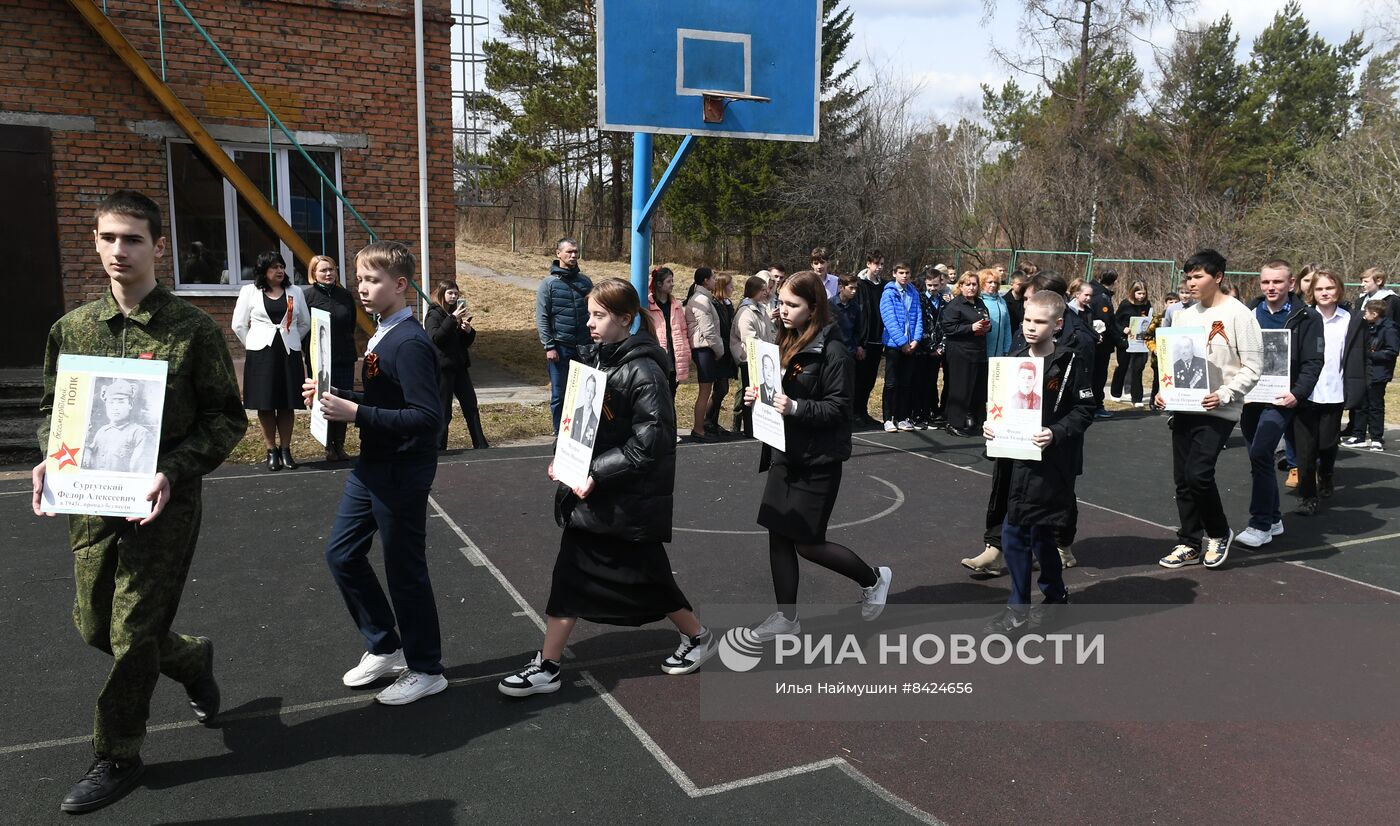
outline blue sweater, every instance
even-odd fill
[[[992,294],[984,294],[980,296],[987,310],[992,325],[986,336],[987,357],[1003,357],[1010,353],[1014,336],[1009,309],[1005,300],[1000,293]]]
[[[436,348],[416,319],[408,318],[392,327],[376,344],[372,354],[367,353],[362,370],[363,393],[336,388],[336,394],[359,404],[355,422],[361,433],[360,460],[388,461],[402,457],[436,456],[442,420],[441,401],[438,392],[438,357]]]
[[[923,335],[923,313],[918,291],[909,283],[902,290],[894,280],[885,285],[880,302],[880,313],[884,328],[883,341],[884,347],[901,347],[920,340]]]

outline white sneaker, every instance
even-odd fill
[[[780,635],[797,635],[801,632],[800,618],[795,618],[789,621],[782,612],[775,612],[753,629],[756,640],[760,642],[768,642]]]
[[[381,691],[376,697],[376,701],[385,705],[405,705],[428,696],[439,693],[448,687],[448,680],[441,674],[432,675],[406,669],[393,684]]]
[[[508,696],[523,697],[538,693],[552,693],[558,691],[562,685],[561,675],[562,669],[555,663],[543,659],[542,652],[537,652],[533,659],[521,671],[503,678],[498,684],[498,691]]]
[[[908,419],[900,421],[897,425],[897,429],[901,431],[913,431],[915,428],[913,422]]]
[[[390,654],[380,655],[365,652],[358,665],[345,673],[342,678],[343,684],[348,687],[363,687],[385,676],[403,671],[407,668],[402,648]]]
[[[1062,568],[1066,569],[1075,567],[1079,564],[1074,556],[1070,547],[1065,546],[1063,547],[1058,547],[1057,550],[1061,560]]]
[[[681,633],[681,641],[676,651],[664,660],[662,666],[663,672],[672,675],[683,675],[691,673],[696,670],[717,651],[716,635],[707,629],[702,629],[702,633],[694,637]]]
[[[895,423],[891,419],[884,422],[883,428],[885,432],[894,432],[898,429]]]
[[[1276,536],[1284,534],[1284,525],[1281,519],[1271,525],[1269,532],[1271,536]]]
[[[863,621],[871,621],[877,619],[884,610],[892,578],[892,570],[888,567],[878,567],[877,572],[877,582],[873,585],[862,589],[862,596],[861,600]]]
[[[1273,535],[1271,531],[1258,529],[1251,526],[1238,534],[1235,540],[1240,544],[1246,547],[1257,548],[1272,541]]]

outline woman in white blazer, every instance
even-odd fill
[[[289,449],[295,410],[303,407],[301,392],[304,375],[301,342],[310,333],[310,314],[300,291],[288,289],[289,280],[284,259],[277,252],[264,252],[255,261],[255,283],[242,287],[233,313],[232,328],[245,349],[243,392],[245,408],[257,411],[267,453],[267,470],[298,467]]]

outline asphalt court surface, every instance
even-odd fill
[[[521,701],[500,697],[493,684],[536,650],[557,542],[545,446],[447,455],[439,469],[429,521],[430,564],[441,617],[450,690],[408,707],[384,708],[338,682],[363,647],[323,564],[323,546],[346,471],[313,465],[276,475],[227,466],[205,482],[205,522],[176,629],[214,637],[225,713],[213,731],[192,724],[180,688],[164,680],[153,701],[142,789],[88,820],[117,823],[530,823],[547,816],[583,823],[996,823],[1032,817],[1054,823],[1383,822],[1400,806],[1400,725],[1393,723],[1001,723],[992,708],[982,723],[842,723],[716,722],[697,719],[698,678],[663,676],[657,663],[677,642],[668,623],[629,630],[579,623],[562,691]],[[1165,571],[1154,563],[1171,547],[1176,519],[1165,417],[1130,413],[1092,427],[1080,497],[1079,565],[1065,576],[1076,601],[1088,603],[1392,603],[1400,601],[1400,456],[1342,451],[1336,495],[1314,520],[1285,516],[1288,532],[1258,554],[1236,549],[1225,569]],[[91,705],[107,668],[105,656],[84,646],[70,624],[72,585],[64,521],[32,518],[24,483],[0,487],[2,626],[13,660],[0,679],[0,782],[8,802],[0,823],[58,822],[57,801],[88,764]],[[989,616],[1005,600],[1008,581],[969,576],[956,560],[979,552],[990,465],[980,457],[981,444],[931,432],[857,434],[830,536],[895,571],[891,603],[985,603]],[[771,603],[766,538],[753,522],[763,487],[755,442],[680,446],[672,568],[703,620],[706,605]],[[1248,502],[1248,463],[1238,432],[1219,462],[1219,476],[1233,524],[1243,528]],[[803,564],[802,602],[846,604],[859,596],[848,581]],[[1210,697],[1183,697],[1183,719]]]

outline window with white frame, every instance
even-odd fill
[[[191,143],[172,141],[168,143],[170,201],[173,213],[171,227],[177,289],[189,290],[233,290],[254,280],[253,265],[260,253],[271,250],[279,251],[292,269],[296,284],[308,283],[303,262],[295,261],[290,251],[239,198],[236,191]],[[307,159],[294,147],[276,147],[229,144],[221,147],[258,187],[312,250],[341,262],[343,243],[343,218],[341,204]],[[335,149],[307,148],[307,156],[340,188],[340,158]]]

